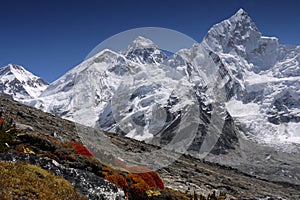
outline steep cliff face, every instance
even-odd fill
[[[247,13],[240,9],[234,16],[212,27],[201,44],[202,44],[207,51],[210,51],[214,61],[220,65],[222,70],[223,76],[229,76],[226,89],[229,99],[226,105],[228,110],[238,124],[243,132],[260,142],[278,145],[285,143],[299,143],[299,136],[296,130],[299,130],[299,100],[300,96],[299,89],[299,46],[291,47],[279,44],[278,39],[274,37],[266,37],[261,34]]]

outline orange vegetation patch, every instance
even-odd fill
[[[126,169],[132,173],[136,174],[137,175],[143,180],[152,188],[157,188],[163,190],[164,190],[164,186],[163,182],[159,176],[156,172],[151,170],[148,168],[141,166],[135,166],[131,167],[127,167]]]
[[[118,187],[124,190],[128,187],[128,184],[125,177],[124,176],[120,174],[115,173],[111,175],[107,175],[106,174],[105,179],[113,183]]]
[[[127,196],[142,198],[146,193],[146,191],[148,191],[152,189],[157,190],[164,190],[164,185],[161,179],[157,173],[145,167],[141,166],[135,166],[129,167],[125,166],[122,168],[129,172],[119,171],[117,171],[109,167],[103,167],[102,171],[102,175],[103,175],[105,179],[113,183],[118,187],[124,190]]]
[[[139,196],[143,194],[145,191],[150,190],[151,187],[138,175],[140,174],[128,174],[128,176],[127,176],[132,182],[131,187],[130,185],[130,189],[131,193],[135,193],[134,194]]]

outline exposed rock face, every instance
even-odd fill
[[[125,200],[124,192],[117,188],[116,186],[102,178],[88,171],[80,170],[81,169],[68,168],[63,166],[56,161],[49,158],[44,158],[29,154],[25,155],[19,155],[1,153],[0,158],[2,160],[15,162],[18,161],[26,161],[33,165],[37,165],[46,170],[50,171],[54,174],[58,176],[62,177],[70,182],[74,187],[80,191],[80,193],[86,196],[91,200],[101,199],[105,200],[109,199],[114,200]]]

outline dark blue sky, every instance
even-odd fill
[[[300,1],[296,0],[199,0],[139,0],[127,1],[105,0],[101,1],[87,0],[68,1],[48,0],[0,0],[0,67],[12,63],[19,64],[50,83],[81,62],[95,46],[109,37],[126,30],[141,27],[162,27],[177,30],[200,42],[211,26],[233,15],[239,8],[243,8],[251,17],[264,35],[278,37],[281,43],[286,44],[300,45]]]

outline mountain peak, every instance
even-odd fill
[[[9,64],[5,66],[0,69],[0,75],[9,74],[7,73],[12,74],[18,73],[17,74],[27,71],[22,67],[22,66],[14,64]]]
[[[157,46],[154,42],[149,39],[145,38],[141,36],[138,36],[132,43],[132,44],[137,46],[146,48],[157,47]]]
[[[129,44],[129,46],[122,52],[130,52],[136,49],[143,49],[154,48],[154,49],[158,48],[156,44],[152,41],[149,39],[145,38],[141,36],[139,36]]]
[[[139,36],[134,40],[133,40],[127,48],[122,51],[121,50],[121,54],[125,55],[126,58],[132,61],[142,64],[148,63],[149,64],[154,64],[154,63],[158,64],[163,62],[167,57],[159,48],[154,42],[149,39],[145,38],[141,36]]]
[[[38,97],[42,91],[46,88],[48,84],[41,79],[25,69],[25,68],[19,65],[13,64],[8,64],[7,66],[0,68],[0,94],[4,94],[8,95],[12,97],[16,100],[23,100],[25,99]]]
[[[236,13],[235,16],[248,16],[248,14],[244,9],[240,8]]]
[[[256,28],[256,26],[246,11],[241,8],[233,15],[233,16],[229,18],[229,22],[230,20],[233,24],[234,22],[236,23],[241,22],[242,24],[246,24]]]
[[[262,35],[248,14],[243,9],[239,9],[235,14],[228,19],[224,20],[221,22],[213,26],[209,31],[204,40],[204,42],[208,47],[214,51],[219,51],[230,52],[235,46],[239,52],[241,50],[237,48],[241,45],[245,47],[248,51],[249,49],[253,50],[254,47]]]
[[[21,66],[16,64],[9,64],[5,67],[8,69],[9,69],[9,71],[13,72],[17,72],[18,70],[19,74],[21,72],[26,72],[26,69],[25,71],[24,67]]]
[[[11,63],[9,64],[5,67],[12,68],[17,68],[21,67],[21,66],[14,64]]]

